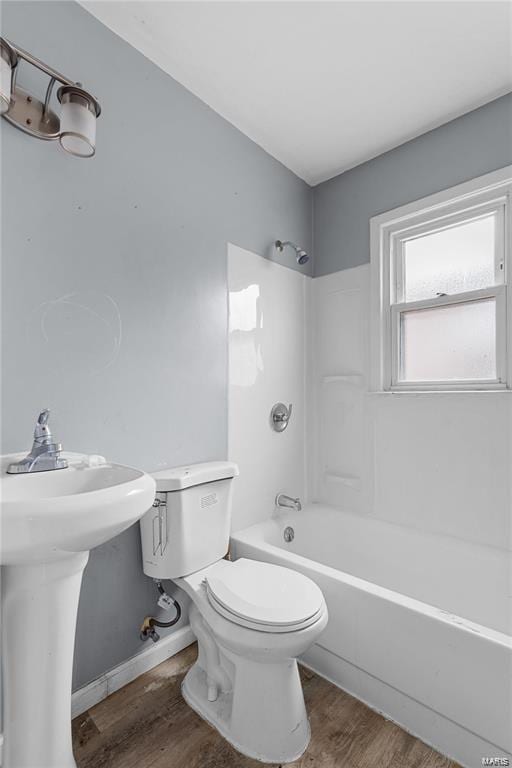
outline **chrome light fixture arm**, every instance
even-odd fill
[[[51,97],[56,81],[55,77],[52,77],[49,82],[46,93],[45,98],[43,109],[43,116],[46,120],[49,112],[49,106]]]
[[[1,38],[17,56],[46,74],[52,79],[58,81],[64,85],[75,85],[76,83],[25,50],[5,38]]]
[[[102,113],[98,100],[82,87],[81,83],[75,82],[22,48],[5,38],[0,38],[0,99],[2,116],[14,126],[34,137],[45,140],[53,140],[58,139],[65,150],[76,156],[91,157],[95,151],[96,118]],[[22,60],[47,75],[49,79],[44,100],[37,99],[34,95],[17,85],[17,74]],[[50,102],[56,82],[61,84],[56,96],[61,104],[61,114],[60,119],[50,107]]]

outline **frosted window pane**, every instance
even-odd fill
[[[438,293],[454,294],[492,286],[496,283],[495,268],[495,215],[475,220],[438,232],[413,239],[404,242],[404,266],[405,272],[404,301],[414,301],[435,297]]]
[[[405,381],[428,381],[482,379],[496,379],[496,308],[494,298],[485,300],[427,309],[401,312],[400,332],[401,342],[401,369],[400,380]]]

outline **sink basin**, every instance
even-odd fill
[[[121,465],[109,463],[101,457],[72,453],[63,453],[69,464],[68,469],[13,475],[6,474],[7,465],[24,457],[24,453],[2,456],[0,482],[1,514],[0,565],[17,565],[25,563],[46,562],[79,552],[86,552],[112,538],[137,521],[153,502],[155,491],[155,484],[152,478],[142,471]]]
[[[155,493],[155,481],[143,471],[107,462],[103,457],[64,452],[69,466],[63,469],[25,474],[7,474],[7,465],[23,458],[25,454],[14,454],[0,457],[0,549],[2,613],[2,663],[4,736],[2,768],[76,768],[72,750],[71,729],[71,691],[73,656],[77,612],[82,576],[91,549],[115,536],[134,523],[151,507]]]

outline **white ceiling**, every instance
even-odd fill
[[[85,0],[81,5],[308,183],[316,184],[512,90],[511,4],[506,0],[443,0],[304,2],[178,2]]]

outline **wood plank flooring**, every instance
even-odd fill
[[[181,697],[180,686],[185,673],[196,657],[196,645],[192,646],[137,679],[74,720],[73,731],[75,757],[79,768],[262,768],[265,764],[243,756],[233,748],[212,728],[190,709]],[[291,765],[296,768],[459,768],[456,764],[433,750],[363,704],[318,676],[303,668],[301,672],[307,709],[311,720],[312,738],[306,753]]]

